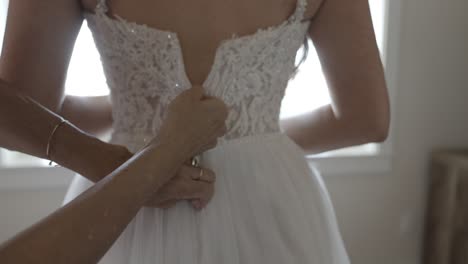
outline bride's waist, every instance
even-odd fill
[[[156,135],[155,133],[147,132],[140,132],[118,131],[113,131],[110,142],[114,144],[122,145],[127,147],[130,151],[135,152],[139,151],[144,147],[151,142],[151,141]],[[227,145],[250,144],[267,140],[272,138],[281,137],[288,137],[278,130],[276,131],[271,131],[260,133],[241,135],[236,136],[231,134],[231,136],[227,135],[218,139],[218,144],[216,148]]]

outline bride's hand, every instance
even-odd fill
[[[171,207],[181,200],[188,200],[194,208],[200,210],[206,206],[213,196],[214,192],[214,188],[215,176],[214,172],[206,168],[199,168],[184,164],[179,170],[175,177],[173,178],[156,193],[145,205],[149,207],[154,207],[162,209],[166,209]],[[204,170],[202,174],[200,173],[200,169]]]

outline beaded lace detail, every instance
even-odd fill
[[[134,152],[145,145],[146,141],[156,135],[165,116],[168,104],[180,93],[191,86],[185,70],[180,42],[176,33],[158,29],[128,21],[118,16],[114,19],[109,17],[105,0],[100,0],[94,14],[90,13],[85,14],[101,57],[107,82],[110,89],[113,108],[114,129],[113,142],[125,145]],[[229,39],[222,42],[216,51],[213,65],[203,85],[207,94],[221,98],[229,107],[230,111],[227,122],[228,131],[221,141],[253,135],[279,131],[279,115],[282,99],[289,79],[295,68],[295,59],[297,51],[302,44],[305,37],[309,23],[302,21],[307,4],[306,0],[298,0],[296,10],[289,18],[279,25],[259,30],[253,34]]]

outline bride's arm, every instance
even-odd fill
[[[331,105],[327,105],[305,115],[283,121],[282,126],[286,133],[308,153],[316,153],[349,146],[373,142],[380,142],[386,139],[388,133],[390,116],[389,111],[389,102],[383,69],[373,29],[368,2],[367,0],[350,1],[346,0],[325,0],[310,25],[309,34],[313,41],[318,53],[327,81],[332,99]]]
[[[59,113],[64,109],[65,117],[78,122],[73,116],[80,103],[70,104],[65,104],[64,87],[66,73],[76,37],[82,24],[81,8],[78,0],[46,0],[40,1],[16,0],[9,3],[8,17],[2,53],[0,60],[0,78],[25,95],[29,96],[52,111]],[[120,164],[115,162],[124,151],[120,148],[106,144],[72,126],[65,126],[57,136],[55,158],[57,162],[95,181],[104,176]],[[28,153],[43,157],[44,153],[44,137],[30,138],[30,142],[10,140],[13,149],[29,149]],[[43,127],[48,133],[55,122],[51,120],[49,124],[33,124],[37,127]],[[96,116],[82,111],[82,120],[89,120],[96,123],[92,118]],[[82,155],[70,155],[68,151],[72,150],[81,152]],[[80,125],[86,127],[87,131],[93,130],[80,121]],[[85,102],[80,105],[86,107]],[[107,120],[111,117],[102,117]]]
[[[82,24],[81,10],[78,0],[50,0],[38,1],[16,0],[9,3],[8,13],[2,55],[0,62],[0,77],[17,88],[23,93],[35,99],[42,105],[55,112],[60,112],[64,99],[64,85],[69,62],[76,38]]]

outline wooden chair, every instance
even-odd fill
[[[468,264],[468,150],[440,150],[434,152],[431,159],[429,193],[426,220],[426,230],[425,234],[423,264]]]

